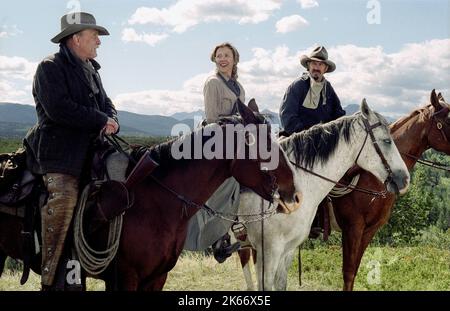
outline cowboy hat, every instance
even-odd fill
[[[328,59],[328,53],[324,46],[318,46],[311,52],[310,56],[304,55],[300,56],[300,61],[301,65],[308,69],[308,62],[311,61],[317,61],[322,62],[328,65],[327,73],[328,72],[333,72],[336,68],[336,67],[335,63],[329,60]]]
[[[59,43],[62,39],[68,36],[86,29],[93,29],[98,31],[100,35],[109,35],[109,33],[104,27],[96,25],[95,17],[91,14],[83,12],[76,12],[67,14],[61,17],[61,32],[51,39],[51,42],[55,43]]]

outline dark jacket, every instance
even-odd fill
[[[112,102],[106,94],[97,71],[96,77],[99,93],[95,95],[77,58],[65,46],[61,46],[59,52],[46,58],[38,65],[33,84],[33,96],[35,100],[38,122],[27,134],[24,140],[24,144],[27,149],[29,166],[32,171],[39,174],[54,173],[63,173],[79,177],[87,158],[89,147],[105,125],[109,116],[117,121],[117,113]],[[100,69],[100,65],[92,59],[91,61],[96,71]]]
[[[341,107],[340,101],[329,81],[326,81],[326,104],[323,105],[322,93],[321,95],[318,107],[315,109],[311,109],[303,106],[303,102],[310,88],[310,76],[305,74],[293,82],[288,88],[284,96],[280,111],[280,115],[281,125],[285,131],[289,134],[302,131],[307,129],[314,125],[321,123],[326,123],[345,115],[345,111]]]

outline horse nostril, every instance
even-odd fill
[[[301,201],[301,195],[299,193],[295,193],[294,195],[294,199],[295,203],[299,204]]]
[[[405,176],[402,181],[403,181],[404,188],[405,187],[407,187],[409,185],[410,181],[410,180],[408,176]]]

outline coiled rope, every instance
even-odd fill
[[[89,196],[92,184],[88,184],[84,189],[81,195],[78,208],[74,222],[74,241],[76,250],[78,254],[81,266],[85,271],[91,275],[97,275],[105,271],[108,266],[114,258],[118,250],[120,241],[123,221],[123,214],[114,218],[109,224],[109,228],[107,245],[105,250],[94,250],[87,241],[83,231],[83,225],[84,213]],[[94,187],[98,187],[101,182],[94,183]]]
[[[352,178],[352,180],[349,185],[345,186],[336,186],[332,189],[328,195],[331,197],[336,198],[341,197],[352,192],[356,186],[359,180],[360,176],[360,173]]]

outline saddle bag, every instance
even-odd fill
[[[29,196],[32,191],[36,178],[30,171],[26,169],[26,154],[24,149],[20,148],[15,153],[0,154],[0,203],[11,206],[21,203],[25,198]]]
[[[0,154],[0,194],[5,193],[21,176],[26,167],[26,153],[24,148],[19,148],[18,150],[12,153],[8,153]]]

